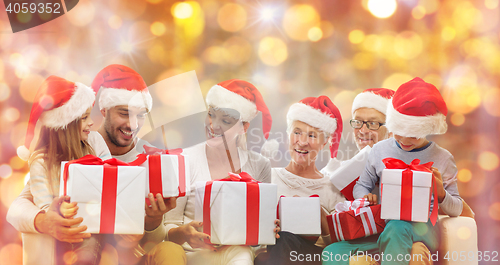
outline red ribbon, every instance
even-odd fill
[[[209,181],[206,184],[203,205],[203,232],[206,234],[211,235],[210,205],[212,186],[214,181],[224,181],[243,182],[247,183],[246,214],[246,245],[258,245],[260,202],[260,190],[258,185],[260,182],[254,179],[246,172],[242,172],[239,174],[229,173],[229,176],[226,178]],[[211,243],[208,239],[204,239],[207,244]]]
[[[431,168],[434,162],[429,162],[424,164],[420,164],[420,159],[415,159],[409,164],[407,164],[403,161],[398,159],[392,158],[386,158],[382,160],[387,169],[404,169],[402,173],[401,197],[401,209],[400,213],[401,220],[406,220],[410,221],[411,217],[413,190],[413,171],[419,171],[432,173]],[[435,225],[437,219],[437,215],[438,209],[437,188],[433,175],[432,182],[434,198],[432,213],[430,216],[431,223]]]
[[[101,205],[100,228],[99,232],[102,234],[113,234],[114,232],[116,212],[117,181],[117,173],[118,169],[117,166],[129,166],[131,165],[114,158],[103,161],[102,159],[93,155],[87,155],[79,159],[70,161],[65,164],[63,175],[64,187],[64,195],[67,195],[67,183],[69,166],[72,164],[89,165],[103,165],[103,182],[101,198]]]

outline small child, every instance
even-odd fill
[[[30,115],[29,123],[24,146],[17,149],[20,157],[25,159],[29,158],[30,172],[30,185],[35,205],[46,211],[54,198],[58,196],[59,192],[61,162],[77,159],[89,154],[95,154],[94,150],[87,141],[93,122],[89,116],[95,99],[95,92],[90,88],[82,84],[70,82],[57,76],[50,76],[43,82],[36,95]],[[77,259],[75,264],[99,264],[101,248],[98,235],[94,235],[90,238],[86,239],[81,243],[73,244],[62,242],[56,242],[56,258],[58,264],[64,264],[65,253],[69,250],[75,251]],[[72,218],[78,210],[76,203],[63,202],[60,208],[61,215],[66,218]],[[28,148],[33,138],[37,120],[42,123],[38,140],[34,152],[30,155]]]
[[[375,144],[370,154],[364,171],[354,188],[354,198],[367,198],[372,205],[377,203],[377,196],[371,193],[375,185],[379,181],[385,166],[382,161],[385,158],[397,158],[408,164],[415,159],[419,159],[421,163],[434,162],[432,170],[437,190],[438,203],[431,200],[431,212],[433,203],[437,203],[444,213],[453,216],[459,216],[462,211],[463,204],[458,192],[456,176],[457,170],[453,156],[446,150],[440,147],[436,143],[428,141],[425,137],[431,134],[444,134],[447,129],[446,119],[447,111],[446,103],[434,85],[425,82],[417,77],[399,87],[388,107],[386,125],[389,131],[393,133],[394,137]],[[438,248],[438,237],[437,230],[430,222],[422,223],[397,220],[388,220],[384,231],[379,235],[348,241],[343,241],[332,244],[325,248],[333,257],[338,254],[343,255],[348,258],[340,261],[324,261],[323,264],[349,264],[348,256],[353,256],[359,251],[370,254],[379,253],[385,255],[380,265],[391,264],[408,264],[409,260],[397,259],[411,253],[412,243],[417,242],[423,242],[432,252]]]

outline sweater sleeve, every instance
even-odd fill
[[[31,193],[33,196],[34,202],[36,206],[43,210],[47,210],[53,199],[53,195],[49,183],[47,172],[43,165],[43,160],[39,159],[31,163],[30,170],[30,177],[29,181],[30,185]]]
[[[361,198],[367,194],[369,194],[374,188],[378,180],[378,177],[376,171],[375,162],[377,159],[376,154],[376,150],[372,150],[370,153],[363,172],[360,177],[353,189],[353,195],[355,199]]]
[[[441,172],[442,176],[443,184],[446,194],[445,197],[441,203],[439,203],[439,207],[443,210],[443,212],[451,216],[458,216],[462,213],[463,205],[462,200],[459,195],[457,183],[457,173],[458,171],[453,157],[450,153],[450,157],[446,163],[447,165],[443,172]]]
[[[33,203],[33,197],[30,190],[30,186],[29,181],[24,188],[19,196],[14,200],[9,209],[7,213],[6,220],[16,229],[22,233],[39,233],[35,228],[34,222],[35,218],[39,213],[43,211]]]

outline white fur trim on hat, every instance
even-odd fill
[[[287,122],[289,125],[296,120],[301,121],[311,126],[319,129],[329,134],[333,134],[337,128],[337,119],[330,116],[330,115],[323,113],[317,109],[314,108],[302,103],[294,103],[290,108],[287,114]]]
[[[75,91],[69,100],[61,106],[48,111],[43,112],[40,117],[41,124],[47,127],[55,129],[64,128],[70,123],[83,115],[87,110],[89,108],[93,106],[95,99],[95,92],[90,88],[80,83],[76,82],[75,83],[76,88]]]
[[[352,109],[352,114],[354,117],[354,113],[357,109],[364,108],[372,108],[380,112],[385,115],[386,113],[387,107],[389,100],[381,96],[375,94],[371,92],[364,92],[359,94],[355,97],[355,98],[353,102]]]
[[[279,150],[279,142],[275,139],[272,139],[265,141],[261,148],[261,152],[260,150],[261,155],[267,158],[272,159],[276,156]]]
[[[402,114],[393,108],[392,100],[388,103],[386,122],[386,126],[388,130],[396,135],[407,137],[412,137],[423,138],[428,135],[435,134],[444,134],[447,129],[446,116],[441,113],[436,114],[428,116],[415,116]]]
[[[213,107],[220,108],[224,108],[233,109],[239,112],[241,120],[248,122],[252,120],[257,114],[257,109],[256,104],[247,99],[242,96],[227,89],[223,87],[218,85],[214,85],[208,92],[206,97],[206,101],[208,105]]]
[[[147,91],[140,92],[136,90],[130,90],[119,88],[111,88],[101,87],[100,90],[101,92],[99,98],[99,109],[108,109],[116,106],[123,105],[127,105],[131,107],[135,107],[142,108],[146,107],[151,112],[152,104],[152,98],[149,92]]]

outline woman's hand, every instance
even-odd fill
[[[206,243],[205,240],[210,240],[210,236],[207,234],[198,231],[197,228],[203,227],[203,223],[198,221],[193,221],[188,224],[183,225],[176,228],[169,229],[168,236],[169,240],[180,245],[186,242],[193,248],[204,248],[209,249],[216,252],[216,248],[210,243]]]
[[[161,223],[164,214],[169,211],[176,207],[176,197],[167,198],[163,198],[160,193],[156,194],[156,200],[152,193],[149,193],[148,196],[151,206],[146,205],[145,208],[146,213],[145,224],[145,228],[147,231],[151,231],[158,227]]]

